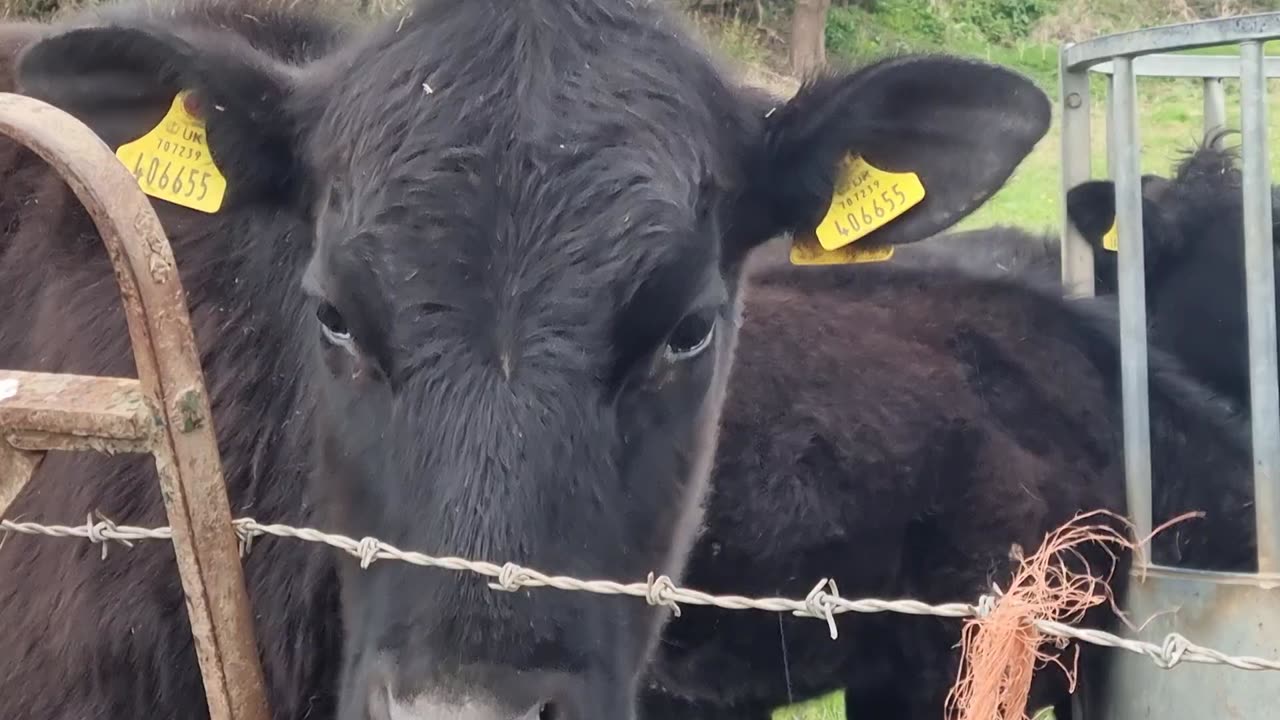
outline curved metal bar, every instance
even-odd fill
[[[1225,55],[1200,55],[1166,54],[1161,53],[1140,56],[1133,59],[1133,75],[1141,77],[1182,78],[1239,78],[1241,73],[1241,61],[1239,56]],[[1264,59],[1264,71],[1267,77],[1274,78],[1280,77],[1280,58],[1270,57]],[[1087,67],[1088,72],[1106,75],[1114,74],[1114,65],[1109,60]]]
[[[88,127],[57,107],[23,96],[0,92],[0,132],[32,150],[58,172],[90,213],[106,246],[120,287],[142,391],[157,413],[151,448],[162,487],[197,653],[213,720],[268,720],[265,686],[254,640],[253,627],[207,395],[183,289],[170,245],[155,212],[126,168]]]
[[[1280,11],[1142,29],[1100,37],[1092,40],[1067,46],[1065,50],[1067,69],[1077,70],[1118,57],[1133,56],[1238,43],[1251,40],[1264,41],[1280,37]]]

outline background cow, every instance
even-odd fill
[[[1235,151],[1216,142],[1222,133],[1211,133],[1179,163],[1172,178],[1162,181],[1158,194],[1144,190],[1143,217],[1147,310],[1151,341],[1170,348],[1206,384],[1242,408],[1249,408],[1247,315],[1245,301],[1243,223],[1241,177]],[[1069,218],[1094,247],[1095,256],[1115,257],[1115,253],[1102,248],[1101,237],[1115,220],[1113,182],[1101,180],[1081,184],[1068,193]],[[1273,228],[1273,243],[1280,238]]]

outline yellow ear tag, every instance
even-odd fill
[[[826,216],[815,231],[822,248],[832,251],[854,242],[882,227],[925,199],[925,190],[917,174],[912,172],[900,173],[887,172],[874,167],[861,157],[850,157],[844,162],[831,204]]]
[[[823,248],[814,233],[794,234],[790,254],[790,262],[795,265],[838,265],[888,261],[894,254],[895,245],[880,245],[860,246],[856,244],[849,244],[832,251]]]
[[[135,176],[143,192],[149,196],[205,213],[215,213],[220,209],[227,189],[227,181],[214,163],[208,145],[203,120],[191,114],[185,105],[189,92],[183,91],[176,96],[168,112],[157,126],[141,137],[118,148],[115,155]]]
[[[819,717],[825,720],[847,720],[844,695],[844,690],[839,690],[824,696],[815,698],[805,702],[793,704],[776,709],[772,712],[771,720],[811,720]]]
[[[1102,242],[1103,248],[1109,251],[1118,252],[1118,235],[1116,222],[1113,218],[1113,223],[1107,232],[1103,235]]]

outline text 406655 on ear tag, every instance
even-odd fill
[[[1109,251],[1118,252],[1118,233],[1115,219],[1111,226],[1103,236],[1102,241],[1103,248]]]
[[[152,197],[205,213],[215,213],[220,209],[227,189],[227,181],[213,161],[207,140],[204,121],[187,110],[186,103],[189,93],[184,90],[175,97],[169,110],[160,123],[143,136],[118,148],[115,155],[134,175],[144,193]]]
[[[824,249],[832,251],[861,239],[900,216],[925,198],[925,190],[917,174],[912,172],[896,173],[878,169],[859,156],[847,158],[841,170],[831,205],[825,217],[816,230],[817,238]]]

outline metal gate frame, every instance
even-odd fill
[[[0,450],[0,517],[35,474],[47,450],[148,453],[154,458],[170,526],[192,632],[212,720],[269,720],[265,689],[212,418],[184,292],[169,243],[156,214],[134,178],[109,149],[87,126],[58,108],[25,96],[0,92],[0,133],[29,148],[58,172],[90,214],[106,246],[123,299],[139,379],[128,379],[0,370]]]
[[[1093,294],[1093,249],[1080,237],[1066,215],[1066,193],[1091,177],[1089,71],[1109,75],[1106,122],[1107,159],[1116,194],[1123,417],[1128,507],[1140,538],[1149,534],[1152,526],[1147,340],[1136,76],[1197,77],[1204,81],[1205,128],[1222,125],[1226,115],[1221,78],[1240,77],[1245,260],[1258,573],[1201,572],[1135,562],[1125,610],[1139,623],[1156,616],[1142,631],[1129,634],[1151,640],[1179,631],[1228,653],[1269,656],[1280,653],[1280,444],[1280,394],[1278,390],[1270,170],[1267,143],[1267,77],[1280,76],[1280,62],[1263,58],[1262,43],[1280,37],[1280,11],[1138,30],[1064,45],[1060,53],[1062,283],[1067,295],[1085,296]],[[1155,718],[1177,720],[1223,715],[1241,718],[1268,718],[1280,693],[1280,674],[1248,673],[1221,666],[1163,670],[1145,658],[1124,654],[1116,657],[1110,674],[1082,700],[1086,718]],[[1170,51],[1233,44],[1241,46],[1241,57],[1160,55]]]

